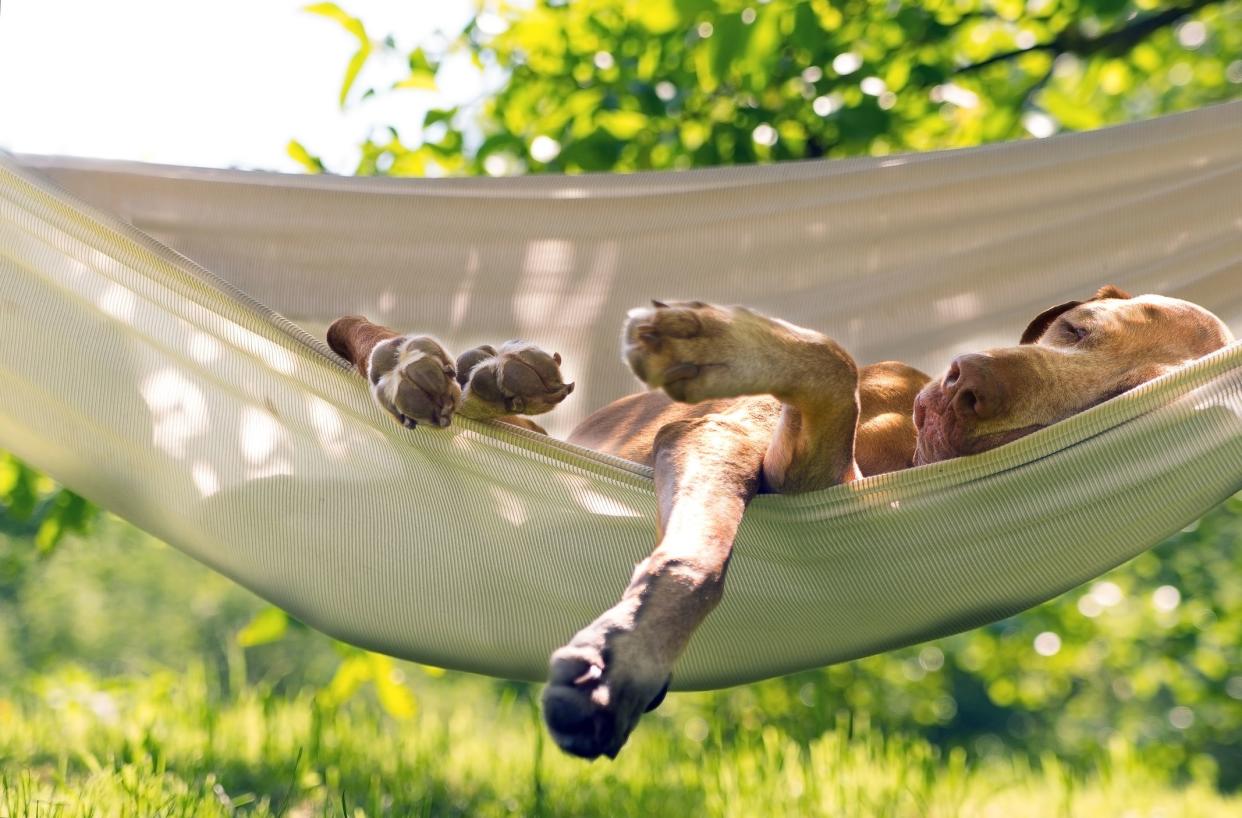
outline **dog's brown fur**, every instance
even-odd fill
[[[1159,296],[1131,297],[1114,287],[1104,287],[1087,301],[1063,303],[1036,316],[1015,346],[961,355],[937,381],[898,362],[859,367],[842,348],[826,336],[738,307],[726,308],[698,302],[660,303],[631,311],[623,333],[624,357],[638,377],[655,390],[618,400],[587,418],[568,438],[572,442],[654,467],[659,512],[656,549],[637,568],[621,600],[553,654],[544,699],[545,718],[557,743],[569,752],[588,757],[616,754],[643,713],[661,701],[673,666],[693,632],[721,599],[733,540],[747,503],[758,492],[801,492],[993,448],[1090,407],[1227,344],[1233,338],[1220,320],[1195,304]],[[419,420],[445,426],[453,413],[520,423],[512,414],[547,412],[573,389],[559,379],[559,358],[517,342],[468,351],[452,366],[439,344],[424,336],[404,336],[352,316],[329,329],[330,345],[367,375],[378,403],[407,425]]]

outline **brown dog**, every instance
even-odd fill
[[[727,308],[696,302],[660,303],[630,311],[623,333],[624,357],[638,378],[655,390],[620,399],[590,416],[570,436],[568,441],[654,467],[658,499],[657,548],[637,568],[621,600],[553,654],[543,699],[546,723],[560,747],[581,757],[615,756],[643,713],[660,704],[673,666],[697,626],[719,601],[735,534],[748,501],[758,492],[799,492],[819,489],[873,475],[995,448],[1088,408],[1223,346],[1233,339],[1226,325],[1208,311],[1188,302],[1156,295],[1133,297],[1107,286],[1087,301],[1060,304],[1034,318],[1017,346],[958,356],[938,381],[900,363],[888,362],[860,368],[842,348],[824,335],[738,307]],[[517,415],[547,412],[573,391],[560,377],[558,357],[521,342],[470,350],[453,362],[434,339],[398,333],[350,316],[329,328],[329,344],[367,376],[378,404],[407,426],[419,421],[446,427],[454,413],[539,427]]]

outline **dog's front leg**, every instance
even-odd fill
[[[620,602],[591,623],[552,655],[549,682],[543,697],[545,719],[556,742],[566,751],[589,759],[603,754],[614,758],[643,713],[658,705],[667,689],[672,669],[695,629],[720,600],[734,538],[748,500],[755,494],[772,420],[761,408],[741,405],[734,411],[665,425],[656,438],[654,465],[659,508],[658,548],[638,566]]]

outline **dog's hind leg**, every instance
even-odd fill
[[[521,341],[508,341],[497,348],[486,345],[469,350],[458,357],[456,364],[457,377],[462,389],[462,403],[459,411],[463,416],[475,419],[503,419],[512,422],[512,416],[541,414],[551,411],[573,391],[574,383],[564,383],[560,369],[561,357],[558,353],[549,354],[532,344]]]
[[[783,493],[814,490],[853,480],[861,476],[855,457],[855,441],[860,410],[859,371],[851,356],[826,335],[739,307],[724,307],[698,302],[653,303],[652,307],[631,310],[623,335],[624,355],[636,375],[650,386],[664,390],[674,400],[690,403],[713,399],[770,394],[781,402],[780,418],[772,434],[762,466],[763,490]]]
[[[562,381],[559,354],[549,355],[530,343],[510,341],[497,347],[481,346],[463,353],[454,363],[441,345],[431,336],[412,334],[404,335],[359,316],[347,316],[332,323],[326,336],[332,349],[351,363],[370,382],[376,403],[401,423],[411,427],[420,422],[447,427],[455,413],[477,420],[497,420],[541,432],[540,426],[518,415],[547,413],[572,392],[574,384]]]
[[[695,629],[719,602],[735,534],[746,505],[758,488],[760,467],[775,418],[771,401],[739,401],[730,411],[667,424],[656,437],[654,463],[659,509],[658,548],[638,566],[620,602],[574,636],[569,643],[552,654],[549,682],[543,694],[544,716],[553,737],[564,750],[583,757],[615,756],[643,713],[653,709],[663,698],[673,667]]]

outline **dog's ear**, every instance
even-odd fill
[[[1036,342],[1060,315],[1085,302],[1079,301],[1069,301],[1048,309],[1036,316],[1024,331],[1020,340],[1019,344],[1030,344]]]
[[[1082,301],[1069,301],[1053,307],[1039,314],[1028,326],[1021,336],[1020,344],[1028,344],[1036,342],[1056,319],[1060,315],[1069,310],[1086,302]],[[1092,301],[1104,299],[1129,299],[1133,296],[1112,284],[1101,287],[1088,301]]]
[[[1111,299],[1129,299],[1133,297],[1130,294],[1111,284],[1102,287],[1098,290],[1091,300]]]

